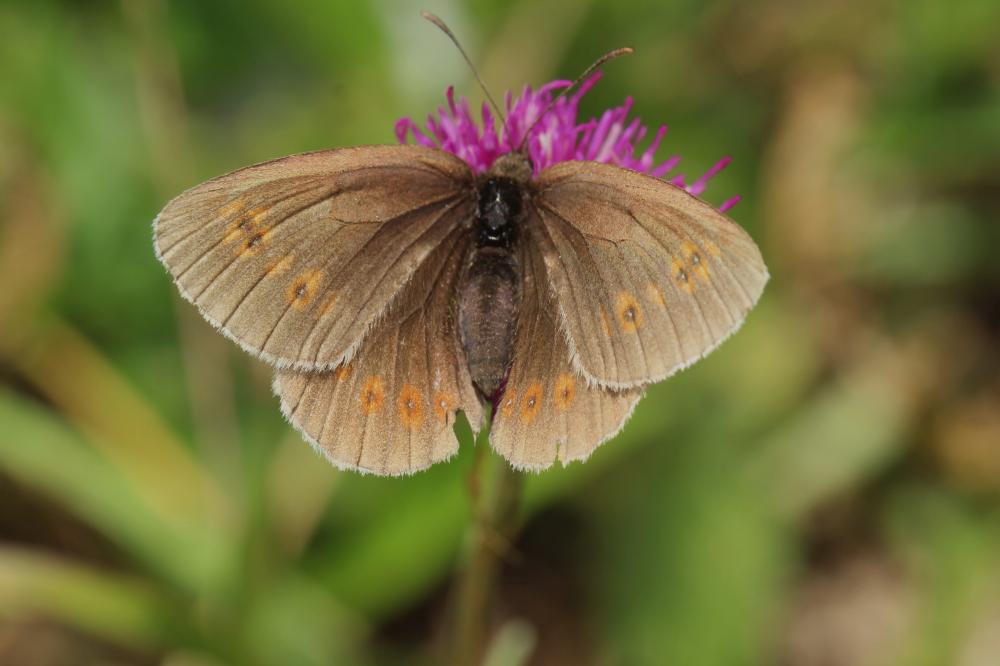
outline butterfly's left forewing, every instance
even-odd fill
[[[455,335],[454,295],[469,240],[468,235],[457,229],[427,258],[349,363],[329,372],[278,371],[274,385],[285,415],[319,451],[338,467],[387,475],[412,474],[452,455],[459,449],[453,430],[457,411],[463,411],[475,431],[479,428],[483,414]]]
[[[472,215],[471,171],[461,159],[443,151],[417,146],[369,146],[303,154],[248,167],[206,182],[178,196],[165,207],[154,223],[155,250],[184,295],[210,321],[249,352],[275,365],[315,370],[332,368],[346,359],[431,250]]]
[[[619,391],[599,387],[578,374],[572,366],[566,338],[560,327],[558,310],[549,285],[541,255],[532,236],[536,228],[529,225],[527,241],[522,245],[523,291],[514,347],[514,356],[503,393],[493,418],[490,437],[493,448],[517,468],[539,470],[549,467],[558,460],[563,463],[585,459],[602,443],[617,434],[641,396],[641,389],[636,388]]]

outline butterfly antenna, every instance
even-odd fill
[[[506,126],[505,116],[490,93],[471,60],[452,31],[443,20],[431,12],[425,11],[421,11],[421,17],[432,23],[444,33],[453,43],[459,51],[469,67],[490,104],[500,119],[502,128]]]
[[[622,56],[634,53],[634,49],[630,47],[623,47],[611,51],[603,55],[592,64],[567,87],[563,88],[561,92],[554,98],[550,102],[527,129],[523,136],[520,144],[518,148],[518,152],[522,151],[526,142],[530,136],[533,129],[555,105],[557,102],[590,76],[596,69],[607,62]]]

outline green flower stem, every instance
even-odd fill
[[[524,475],[512,469],[506,461],[481,445],[475,465],[470,475],[470,492],[474,512],[467,543],[466,556],[462,562],[456,583],[453,625],[455,629],[452,664],[456,666],[474,666],[480,664],[483,658],[495,595],[497,579],[501,563],[511,555],[511,541],[518,525],[518,518]]]

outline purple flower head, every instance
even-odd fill
[[[545,116],[538,120],[559,90],[570,85],[571,81],[555,80],[535,90],[526,85],[517,99],[508,91],[505,96],[506,124],[498,130],[492,113],[484,102],[481,112],[482,125],[477,124],[465,97],[456,100],[452,86],[447,89],[447,107],[439,107],[437,114],[429,114],[424,129],[410,118],[401,118],[394,127],[400,143],[406,143],[410,135],[416,144],[443,149],[462,158],[478,173],[486,172],[500,155],[519,150],[526,133],[530,131],[526,146],[536,176],[547,167],[562,161],[581,160],[609,163],[661,178],[667,176],[670,182],[698,197],[705,191],[708,181],[728,165],[732,158],[724,157],[698,179],[687,184],[683,174],[667,175],[680,163],[680,157],[675,155],[657,164],[653,158],[667,131],[667,126],[661,126],[647,146],[637,155],[638,146],[646,138],[648,131],[638,118],[628,118],[634,101],[629,96],[621,106],[606,110],[600,117],[581,122],[577,119],[580,99],[601,79],[601,72],[595,72],[571,95],[559,98]],[[740,200],[738,196],[727,200],[718,208],[725,212]]]

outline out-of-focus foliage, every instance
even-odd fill
[[[993,664],[1000,651],[1000,168],[1000,5],[993,0],[888,2],[736,2],[438,1],[432,8],[452,23],[495,91],[575,75],[601,52],[631,44],[638,54],[611,64],[583,108],[593,114],[631,94],[645,121],[672,125],[666,149],[685,154],[685,173],[696,174],[727,153],[736,161],[708,190],[710,201],[743,194],[733,215],[759,241],[774,278],[743,330],[706,361],[649,391],[625,431],[586,462],[528,479],[522,534],[502,574],[490,663],[577,664]],[[181,302],[152,253],[149,221],[170,196],[212,175],[267,158],[323,147],[392,142],[392,121],[432,109],[452,82],[479,100],[458,54],[410,5],[392,0],[287,3],[124,0],[120,2],[15,2],[0,7],[0,662],[14,664],[435,664],[448,635],[448,591],[469,519],[470,441],[457,459],[409,479],[381,480],[333,471],[281,421],[264,367],[235,349]]]

